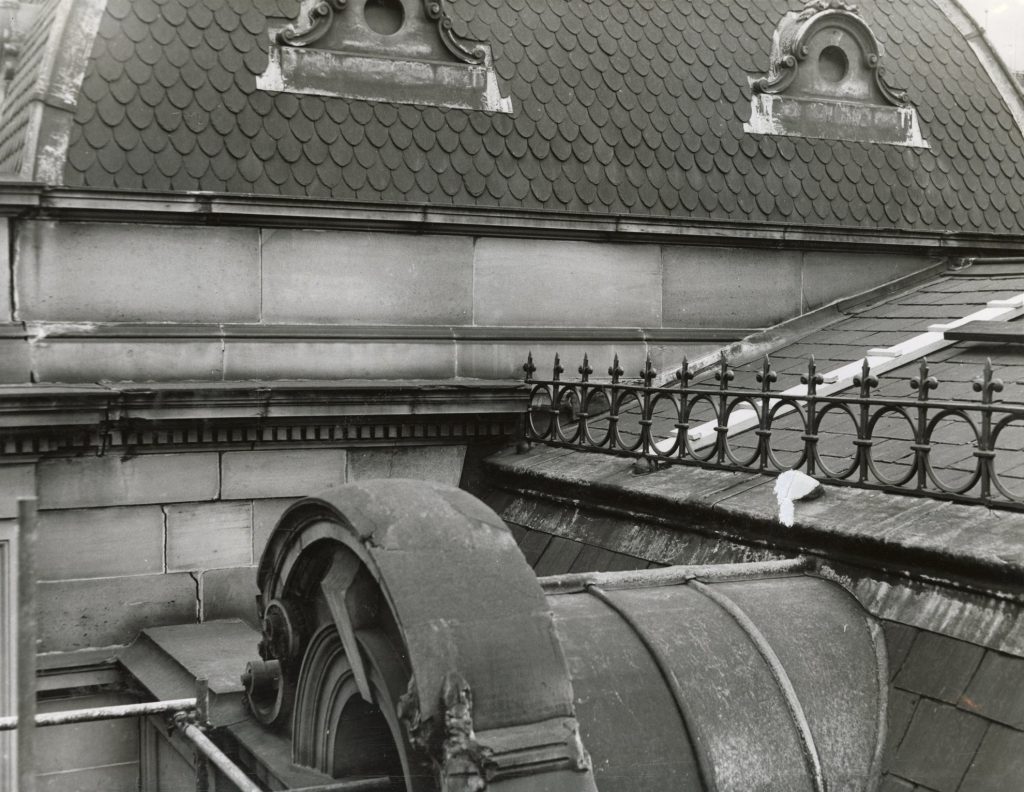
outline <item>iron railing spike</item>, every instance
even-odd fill
[[[689,385],[694,374],[685,355],[679,373],[681,387],[673,393],[655,391],[650,385],[655,373],[651,356],[647,354],[641,374],[643,381],[621,382],[620,356],[616,353],[609,373],[613,379],[586,385],[587,399],[605,407],[573,414],[574,433],[538,428],[534,422],[539,412],[530,405],[524,440],[662,463],[684,464],[714,469],[775,474],[794,466],[826,483],[856,486],[1024,511],[1024,492],[1014,491],[1000,477],[997,463],[1010,441],[999,437],[1005,427],[1018,427],[1024,420],[1024,405],[994,400],[1004,387],[989,358],[971,384],[982,398],[931,400],[928,393],[940,384],[931,373],[927,359],[921,360],[912,382],[916,396],[887,397],[872,391],[879,383],[866,356],[852,384],[860,391],[819,394],[816,389],[823,381],[813,354],[807,358],[806,392],[774,391],[769,384],[777,379],[768,354],[763,357],[758,378],[762,388],[732,388],[728,383],[734,376],[725,355],[719,355],[716,375],[721,384]],[[978,431],[973,453],[977,466],[962,486],[950,486],[932,452],[945,415],[964,417]],[[818,448],[822,434],[821,415],[849,415],[855,431],[849,434],[849,465],[837,471],[834,456],[822,456]],[[804,442],[800,461],[780,460],[771,446],[774,433],[799,434]],[[914,455],[898,462],[876,459],[880,443],[895,440],[908,443]],[[914,437],[909,441],[891,436],[885,417],[901,413],[911,422]],[[756,448],[746,457],[729,441],[734,432],[751,430],[758,435]],[[558,394],[574,391],[574,386],[557,382],[562,369],[559,355],[555,356],[554,382],[532,383]],[[712,407],[716,416],[695,426],[690,422],[697,404]],[[585,353],[581,370],[586,382],[590,371],[589,356]],[[548,407],[552,422],[561,420],[557,408]],[[531,378],[533,361],[531,352],[524,367]],[[889,471],[891,465],[903,465],[895,480]],[[757,417],[744,416],[738,423],[732,419],[749,412]]]

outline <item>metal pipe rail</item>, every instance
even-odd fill
[[[724,580],[740,580],[790,574],[799,574],[813,569],[814,563],[809,557],[801,556],[791,559],[743,563],[708,565],[678,566],[641,570],[630,570],[611,572],[594,572],[572,573],[542,577],[538,579],[546,595],[582,593],[596,586],[606,590],[646,588],[687,584],[693,581]]]
[[[36,714],[33,724],[37,727],[45,727],[103,720],[133,717],[152,714],[171,713],[194,710],[199,706],[196,698],[172,700],[80,709]],[[18,718],[14,716],[0,717],[0,731],[15,730],[18,726]]]

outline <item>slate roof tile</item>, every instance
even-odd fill
[[[78,149],[106,137],[91,127],[133,125],[142,135],[117,134],[114,139],[126,154],[137,148],[165,154],[144,183],[166,189],[179,171],[199,172],[194,146],[156,147],[144,124],[156,124],[171,134],[202,136],[211,126],[227,140],[221,151],[208,142],[199,148],[214,160],[202,176],[190,176],[205,190],[204,178],[239,186],[229,171],[246,167],[245,180],[276,194],[316,194],[359,201],[368,183],[392,201],[462,201],[550,210],[700,217],[942,231],[952,225],[984,232],[1020,234],[1024,229],[1018,186],[1024,182],[1023,140],[996,90],[976,65],[968,43],[927,0],[913,0],[889,7],[869,1],[858,5],[885,47],[893,81],[907,85],[932,149],[916,150],[852,143],[752,136],[741,131],[749,112],[748,74],[765,70],[774,24],[792,4],[773,0],[741,4],[694,0],[667,6],[606,0],[552,4],[531,0],[453,0],[456,31],[491,41],[496,68],[515,100],[515,116],[267,93],[255,90],[255,76],[267,66],[267,14],[284,19],[298,10],[294,0],[248,2],[116,1],[105,12],[78,105],[75,122],[86,134],[73,134],[64,178],[70,186],[92,186],[93,159]],[[252,153],[267,169],[274,160],[277,179],[254,178]],[[337,168],[322,178],[310,178],[309,168],[324,168],[326,149]],[[271,153],[252,116],[278,144]],[[243,137],[229,129],[229,113],[237,114]],[[301,171],[281,179],[281,165]],[[131,157],[133,174],[146,157]],[[354,150],[342,154],[338,139]],[[138,99],[157,113],[142,112]]]
[[[956,792],[984,737],[988,723],[982,719],[943,704],[924,699],[917,704],[908,730],[888,768],[897,775],[939,792]]]
[[[1018,729],[1024,729],[1024,686],[1021,682],[1024,677],[1024,659],[988,651],[964,695],[961,706],[985,717]],[[1005,371],[1000,373],[1007,376]]]

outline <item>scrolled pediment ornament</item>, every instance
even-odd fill
[[[839,0],[813,0],[801,10],[786,14],[774,33],[768,74],[752,83],[753,92],[765,94],[807,93],[809,88],[826,95],[829,87],[835,87],[836,98],[870,100],[898,107],[909,107],[906,91],[889,84],[883,64],[884,50],[855,5]],[[816,64],[809,56],[821,51],[820,41],[830,38],[847,53],[842,58],[855,53],[858,57],[848,59],[853,67],[849,71],[853,85],[840,86],[838,81],[822,90],[822,81],[815,79]],[[856,91],[858,77],[863,84],[860,91]],[[812,72],[802,80],[802,71]],[[857,49],[851,53],[851,42]]]
[[[477,43],[462,38],[454,33],[452,20],[448,9],[446,0],[423,0],[428,19],[436,22],[438,31],[442,41],[447,49],[458,59],[468,64],[483,64],[487,52]]]
[[[276,43],[283,46],[300,47],[309,47],[324,38],[335,23],[337,15],[346,9],[349,0],[304,0],[296,20],[277,33]],[[471,41],[456,35],[447,0],[423,0],[422,4],[426,19],[435,24],[437,32],[444,46],[458,61],[473,65],[479,65],[485,62],[487,52],[480,42]]]
[[[347,0],[316,0],[312,2],[306,1],[300,8],[297,20],[277,33],[277,43],[288,46],[304,47],[314,43],[324,36],[333,24],[336,12],[342,11],[347,4]]]

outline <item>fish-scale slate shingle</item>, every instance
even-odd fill
[[[889,79],[907,90],[931,149],[744,134],[750,111],[749,79],[766,71],[772,33],[783,14],[802,3],[776,0],[739,3],[714,0],[451,0],[458,34],[491,42],[496,70],[514,104],[512,115],[263,92],[254,86],[268,63],[268,16],[277,25],[296,14],[297,0],[109,0],[88,67],[67,157],[65,181],[70,186],[219,191],[421,204],[426,203],[753,223],[769,222],[939,232],[954,230],[1017,235],[1024,232],[1024,137],[966,40],[930,0],[864,1],[858,7],[885,48]]]

